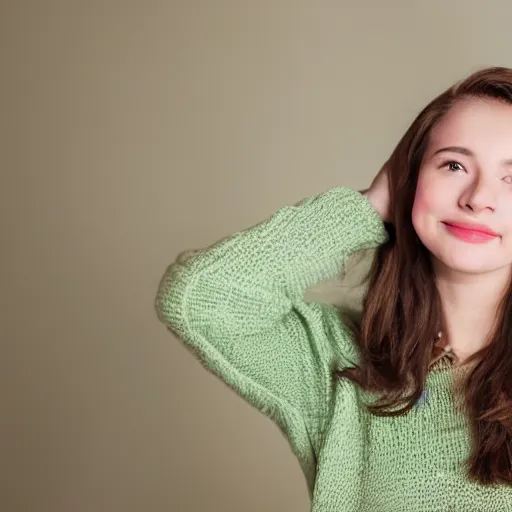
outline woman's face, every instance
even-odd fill
[[[412,214],[412,222],[418,236],[433,256],[434,268],[439,265],[458,272],[475,274],[500,270],[509,273],[512,267],[512,105],[485,99],[467,99],[456,103],[431,131],[429,143],[420,170]]]

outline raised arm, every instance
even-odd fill
[[[318,439],[328,410],[333,387],[332,374],[336,368],[351,363],[352,342],[333,307],[314,303],[305,303],[303,297],[305,289],[319,281],[332,278],[341,272],[348,257],[356,251],[376,246],[384,242],[387,236],[380,214],[365,195],[347,188],[336,187],[319,195],[305,199],[296,205],[283,207],[262,223],[232,235],[203,250],[190,252],[179,257],[167,270],[161,281],[156,298],[156,307],[159,318],[201,361],[206,368],[220,378],[243,398],[273,420],[288,437],[306,472],[310,471],[312,446]]]

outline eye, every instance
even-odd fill
[[[465,171],[464,167],[459,163],[455,161],[448,161],[444,163],[443,163],[442,167],[447,167],[449,171],[453,172],[464,171]]]
[[[512,184],[512,175],[508,175],[503,178],[503,181],[508,184]]]

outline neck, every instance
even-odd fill
[[[437,288],[440,296],[443,314],[443,333],[442,344],[451,346],[458,360],[462,362],[485,346],[489,335],[494,326],[497,310],[510,282],[510,269],[506,268],[487,273],[477,274],[460,273],[439,265],[435,270]]]

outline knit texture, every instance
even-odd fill
[[[313,512],[355,512],[512,511],[512,488],[507,486],[483,486],[468,481],[464,464],[470,452],[469,430],[465,416],[456,405],[454,387],[456,370],[441,362],[429,372],[424,393],[412,411],[400,417],[377,417],[368,413],[364,405],[377,398],[349,381],[332,378],[334,370],[357,365],[359,359],[357,346],[350,332],[343,324],[336,306],[304,301],[304,291],[315,283],[338,276],[350,255],[359,250],[376,247],[387,240],[387,234],[378,213],[363,195],[347,188],[337,187],[293,205],[283,207],[262,223],[234,234],[203,250],[184,253],[167,269],[160,283],[155,302],[159,319],[185,344],[207,369],[221,379],[240,396],[272,420],[282,431],[299,462],[307,483]]]

